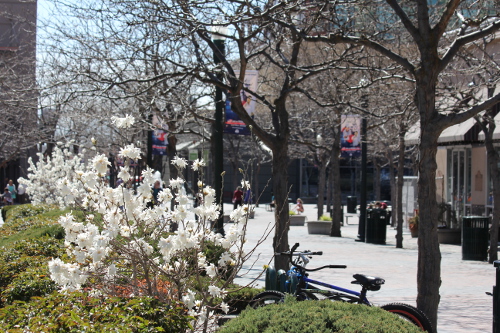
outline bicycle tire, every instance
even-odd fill
[[[283,303],[285,298],[285,294],[281,292],[277,291],[265,291],[256,295],[252,300],[250,304],[251,307],[255,309],[264,306],[272,304],[276,304]]]
[[[381,308],[398,316],[410,322],[419,327],[424,331],[430,333],[434,333],[434,330],[430,321],[425,314],[420,310],[410,305],[402,303],[392,303],[381,306]]]

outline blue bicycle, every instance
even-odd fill
[[[255,308],[270,304],[283,302],[285,297],[285,293],[293,294],[298,300],[317,300],[328,299],[334,301],[340,301],[367,305],[372,306],[366,296],[367,292],[380,290],[381,286],[385,283],[385,279],[358,274],[353,275],[354,279],[351,283],[361,285],[361,291],[359,292],[312,279],[309,278],[308,272],[313,272],[328,268],[346,268],[346,265],[328,265],[312,269],[307,269],[306,267],[313,255],[322,255],[322,252],[313,252],[309,251],[299,252],[295,252],[300,243],[296,243],[289,252],[278,253],[275,255],[285,255],[290,258],[291,268],[288,272],[280,271],[275,275],[271,274],[266,274],[266,289],[277,289],[275,290],[267,290],[255,296],[252,301],[251,306]],[[424,331],[431,333],[434,332],[431,322],[423,312],[416,308],[410,305],[401,303],[392,303],[380,307],[387,311],[395,314],[419,327]],[[324,287],[328,289],[320,289]]]

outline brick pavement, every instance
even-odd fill
[[[328,264],[346,264],[348,269],[324,270],[310,274],[313,278],[348,288],[357,288],[350,284],[353,274],[358,273],[382,277],[387,281],[380,291],[368,293],[370,301],[378,305],[394,302],[402,302],[415,305],[417,290],[416,284],[417,262],[417,239],[411,237],[408,229],[404,233],[403,249],[395,248],[395,230],[388,225],[386,245],[379,245],[355,242],[358,229],[358,219],[354,216],[349,218],[348,224],[342,227],[342,238],[336,238],[323,235],[308,235],[307,226],[290,226],[289,243],[300,242],[300,249],[307,249],[313,251],[323,251],[325,255],[314,257],[309,265],[310,268]],[[470,261],[461,261],[461,245],[441,245],[442,263],[442,285],[440,289],[441,300],[438,315],[438,333],[491,332],[492,322],[492,298],[484,293],[491,292],[495,281],[495,268],[486,262]],[[240,273],[237,282],[243,285],[251,283],[258,286],[265,286],[263,277],[258,278],[264,264],[268,264],[272,259],[272,245],[273,231],[257,249]],[[247,251],[255,246],[266,229],[272,226],[274,219],[273,213],[265,210],[266,206],[262,205],[255,210],[255,218],[249,221],[246,247]],[[317,212],[315,205],[305,205],[305,214],[308,220],[315,220]],[[225,213],[231,212],[232,207],[225,204]]]

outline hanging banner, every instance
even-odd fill
[[[167,151],[166,149],[168,144],[167,137],[167,132],[163,130],[153,130],[152,133],[152,154],[155,155],[160,155],[165,156],[167,155]]]
[[[224,133],[246,135],[250,135],[250,131],[244,122],[232,111],[231,106],[231,102],[226,98],[225,111],[226,120],[224,126]],[[242,89],[240,92],[240,96],[242,101],[243,106],[246,110],[249,115],[253,117],[253,113],[255,112],[256,102],[252,95],[246,91]],[[251,91],[257,91],[258,77],[258,70],[248,70],[245,72],[244,85],[245,88]],[[235,71],[235,75],[239,77],[239,71]]]
[[[157,155],[166,156],[167,154],[166,148],[168,144],[168,139],[167,141],[168,133],[167,131],[169,126],[165,123],[154,114],[152,123],[155,129],[152,132],[152,154]]]
[[[361,126],[361,117],[356,115],[341,115],[341,157],[356,157],[361,155],[361,134],[360,130]]]

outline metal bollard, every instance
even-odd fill
[[[500,294],[499,290],[500,286],[500,260],[496,260],[498,261],[494,261],[494,267],[496,267],[496,282],[494,287],[493,285],[493,333],[500,333]]]

